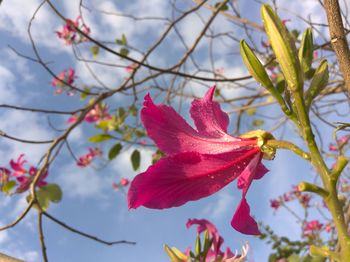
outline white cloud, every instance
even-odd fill
[[[89,197],[96,198],[103,197],[103,193],[107,187],[111,188],[110,184],[105,181],[108,178],[104,178],[94,170],[90,168],[80,168],[73,164],[64,167],[56,173],[59,173],[58,182],[61,186],[66,195],[70,197],[74,197],[89,198]]]
[[[23,41],[28,42],[29,40],[27,30],[29,22],[35,11],[40,4],[40,0],[28,0],[24,1],[20,0],[15,0],[11,1],[4,1],[1,6],[0,13],[0,30],[8,31],[15,37]],[[32,34],[35,41],[38,45],[43,45],[51,48],[52,53],[53,51],[62,49],[62,43],[59,43],[55,34],[55,22],[59,21],[52,12],[46,4],[40,10],[35,18],[32,29]]]

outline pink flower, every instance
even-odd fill
[[[137,63],[134,63],[129,65],[124,69],[129,73],[132,73],[138,66],[138,64]]]
[[[23,192],[29,189],[29,187],[37,172],[37,168],[31,166],[28,173],[30,175],[28,176],[21,176],[17,177],[17,181],[19,182],[19,186],[17,187],[16,192],[19,193]],[[42,187],[46,185],[48,184],[46,183],[48,182],[44,181],[48,175],[48,174],[47,170],[40,178],[37,184],[38,187]]]
[[[273,209],[277,210],[281,205],[281,202],[279,200],[275,199],[271,200],[270,201],[270,205]]]
[[[51,82],[52,86],[56,88],[55,93],[56,94],[60,94],[64,91],[67,91],[67,95],[72,96],[70,95],[74,95],[74,90],[73,92],[69,86],[69,85],[73,85],[76,78],[75,74],[75,70],[72,68],[67,69],[69,70],[64,70],[59,73]]]
[[[127,186],[129,184],[129,180],[125,178],[122,178],[120,181],[120,185],[125,186]]]
[[[121,188],[128,186],[130,182],[129,181],[128,179],[124,178],[123,178],[118,182],[120,183],[114,183],[113,181],[112,186],[112,188],[116,191],[117,191]]]
[[[207,258],[216,257],[219,255],[223,256],[223,252],[220,249],[221,245],[223,244],[224,240],[219,234],[216,228],[212,223],[205,219],[189,219],[186,224],[187,229],[193,225],[198,225],[197,228],[197,233],[200,234],[205,231],[207,230],[210,238],[212,239],[213,243],[212,242],[212,247],[208,253]]]
[[[81,167],[85,167],[91,164],[92,161],[97,157],[102,155],[102,151],[98,148],[97,147],[95,148],[89,148],[89,153],[86,154],[78,158],[77,165]]]
[[[12,160],[10,161],[10,165],[14,172],[12,174],[13,176],[18,177],[22,176],[27,172],[24,168],[23,166],[27,161],[23,159],[24,155],[25,154],[21,154],[18,158],[17,161]]]
[[[75,28],[79,28],[82,32],[88,35],[90,34],[90,28],[83,23],[82,20],[81,16],[78,16],[75,21],[68,19],[67,18],[66,23],[61,30],[62,31],[56,31],[57,36],[62,39],[64,40],[66,45],[77,44],[81,43],[82,42],[88,41],[86,38],[78,33]]]
[[[71,124],[75,123],[77,121],[78,117],[75,113],[73,116],[72,114],[72,116],[68,118],[67,122]]]
[[[306,236],[311,236],[315,233],[316,233],[322,229],[323,225],[317,220],[311,220],[313,221],[306,222],[303,229],[303,235]]]
[[[192,103],[190,113],[198,130],[193,129],[174,109],[165,105],[158,105],[154,104],[150,95],[146,95],[144,101],[144,107],[141,112],[141,119],[149,137],[154,140],[159,149],[167,155],[150,167],[143,173],[137,175],[131,183],[128,194],[128,202],[129,208],[137,208],[141,206],[158,209],[180,206],[189,201],[194,201],[213,194],[234,180],[238,179],[237,186],[243,191],[241,200],[231,222],[232,227],[242,233],[256,235],[260,234],[257,223],[250,215],[250,208],[246,200],[246,195],[253,179],[260,179],[268,170],[261,164],[262,154],[255,138],[240,138],[231,136],[227,132],[229,121],[228,115],[221,110],[218,103],[212,101],[215,87],[211,87],[203,99],[195,99]]]
[[[89,123],[96,122],[104,120],[108,120],[111,119],[111,115],[108,112],[108,107],[106,104],[98,103],[100,104],[96,104],[88,113],[85,117],[84,120]]]
[[[286,23],[291,21],[291,19],[283,19],[282,21],[283,25],[286,25]]]
[[[186,224],[187,229],[193,225],[197,225],[197,233],[200,234],[204,232],[205,231],[207,231],[210,239],[211,239],[212,243],[212,244],[208,252],[206,257],[206,261],[215,261],[219,258],[218,262],[219,261],[241,261],[239,260],[233,260],[247,255],[248,254],[243,254],[249,248],[243,248],[243,252],[242,255],[238,255],[233,253],[230,248],[226,248],[225,252],[224,253],[221,249],[222,243],[223,245],[224,240],[219,234],[216,228],[212,223],[205,219],[189,219]]]

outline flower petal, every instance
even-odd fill
[[[243,189],[243,197],[246,194],[251,184],[253,179],[259,179],[263,177],[266,172],[268,172],[268,169],[260,162],[262,157],[262,156],[261,152],[255,156],[239,177],[237,182],[237,186],[239,189]]]
[[[197,132],[172,108],[163,104],[157,105],[154,104],[149,94],[144,97],[144,106],[141,112],[141,119],[149,137],[155,142],[161,151],[170,154],[184,152],[193,152],[193,151],[204,154],[214,154],[226,152],[239,149],[245,146],[249,146],[256,145],[256,139],[238,139],[227,134],[224,136],[215,138],[206,134]]]
[[[257,154],[260,155],[259,147],[248,150],[235,151],[217,155],[201,154],[194,152],[181,153],[169,156],[159,160],[156,164],[151,166],[144,172],[135,177],[130,186],[128,194],[128,200],[129,208],[136,208],[142,205],[146,207],[160,209],[179,206],[189,201],[197,200],[201,198],[206,197],[216,192],[238,177]]]
[[[219,103],[212,101],[216,86],[212,86],[207,92],[203,99],[197,99],[193,100],[190,111],[192,117],[199,133],[204,134],[211,137],[218,137],[227,136],[227,128],[229,123],[229,119],[227,114],[221,110]],[[237,138],[235,139],[239,141],[241,139]]]
[[[250,212],[250,208],[247,202],[245,197],[243,197],[232,219],[231,224],[234,229],[244,234],[253,235],[260,235],[261,233],[258,228],[258,226],[255,220],[251,217]]]

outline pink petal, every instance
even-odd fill
[[[216,86],[212,86],[207,92],[203,99],[197,99],[193,100],[190,111],[192,117],[199,133],[204,134],[210,137],[215,137],[219,138],[220,137],[227,136],[227,128],[229,123],[229,119],[227,114],[221,110],[219,103],[212,101]],[[236,140],[241,140],[237,138]],[[229,138],[232,139],[232,137]]]
[[[245,197],[243,197],[232,219],[231,224],[234,229],[244,234],[253,235],[260,235],[261,233],[258,228],[258,226],[255,220],[251,217],[250,212],[250,208],[247,202]]]
[[[197,233],[199,234],[207,230],[210,237],[213,237],[218,238],[219,236],[218,232],[215,226],[209,221],[205,219],[188,219],[186,226],[188,228],[192,226],[193,225],[198,225],[197,228]]]
[[[130,186],[128,194],[128,200],[129,208],[136,208],[142,205],[146,207],[160,209],[173,207],[183,205],[184,203],[206,197],[216,192],[238,177],[250,162],[260,152],[259,148],[253,148],[248,150],[235,151],[216,155],[202,154],[195,152],[191,152],[181,153],[163,158],[155,164],[151,166],[144,172],[135,177]]]
[[[237,182],[237,186],[239,189],[243,189],[243,197],[246,194],[251,184],[253,179],[259,179],[268,171],[265,166],[264,166],[260,163],[262,156],[261,152],[255,156],[239,177]]]
[[[256,173],[254,177],[255,180],[258,180],[262,178],[269,170],[260,162],[257,167]]]
[[[242,147],[256,145],[256,139],[238,139],[229,135],[224,136],[219,138],[215,138],[199,133],[190,126],[186,122],[174,109],[163,104],[159,105],[154,104],[150,95],[146,95],[144,99],[144,107],[141,111],[141,119],[149,137],[154,140],[160,150],[168,154],[184,152],[196,152],[206,154],[213,154],[222,153],[242,148]]]

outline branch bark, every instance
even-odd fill
[[[329,26],[329,30],[331,39],[331,43],[336,55],[337,59],[339,63],[340,70],[343,75],[346,88],[349,95],[350,95],[350,52],[346,37],[341,15],[340,8],[338,0],[324,0],[324,6],[326,13]]]

